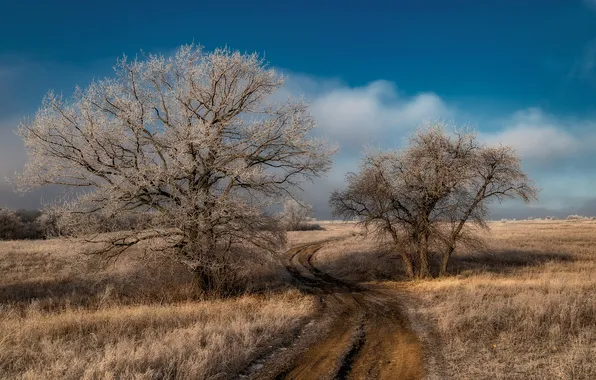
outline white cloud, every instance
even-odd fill
[[[386,148],[395,147],[414,128],[426,120],[452,117],[456,112],[434,93],[421,93],[410,96],[400,93],[394,83],[383,80],[374,81],[364,86],[357,87],[351,86],[337,79],[319,78],[302,74],[290,73],[283,89],[273,100],[285,100],[289,96],[299,97],[304,96],[310,104],[310,110],[320,126],[319,133],[326,135],[333,142],[340,143],[340,149],[331,172],[312,183],[304,183],[304,193],[299,195],[307,202],[313,204],[319,217],[327,218],[331,216],[327,204],[331,190],[343,187],[345,173],[358,169],[358,162],[363,146],[370,144],[378,144]]]
[[[414,96],[406,96],[399,93],[394,83],[381,80],[375,81],[361,87],[351,87],[338,81],[325,81],[317,85],[312,83],[312,78],[302,76],[295,80],[290,77],[289,84],[292,88],[300,90],[307,88],[306,97],[310,100],[312,113],[318,122],[323,132],[343,145],[352,147],[369,143],[401,138],[405,132],[415,127],[425,120],[450,117],[454,114],[454,110],[450,109],[440,97],[433,93],[421,93]],[[307,85],[296,85],[297,81],[305,83]]]
[[[481,140],[490,144],[502,144],[511,146],[518,151],[528,172],[544,190],[544,194],[554,199],[561,199],[561,194],[552,182],[564,177],[570,168],[576,168],[572,177],[586,172],[580,166],[593,159],[596,152],[596,137],[591,136],[596,128],[596,121],[551,115],[538,108],[528,108],[505,116],[486,118],[473,110],[456,108],[434,93],[421,93],[409,96],[400,93],[394,83],[379,80],[360,87],[350,86],[340,81],[293,75],[289,77],[289,88],[285,92],[297,96],[304,95],[311,101],[311,111],[319,123],[322,132],[341,145],[340,153],[335,159],[336,164],[331,173],[312,184],[307,184],[303,196],[307,201],[316,205],[320,215],[329,216],[325,205],[331,189],[343,186],[343,176],[348,171],[357,170],[362,147],[368,144],[379,144],[383,148],[395,147],[416,126],[426,120],[433,119],[465,120],[474,125],[480,120],[485,120],[478,127]],[[571,197],[583,196],[586,189],[585,185],[568,192]],[[555,204],[551,200],[540,206]],[[561,204],[570,202],[561,200]]]
[[[591,139],[583,140],[569,132],[570,127],[574,127],[573,122],[566,122],[559,120],[537,108],[531,108],[526,110],[517,112],[508,120],[504,129],[497,132],[481,134],[481,139],[490,144],[501,144],[511,146],[517,150],[521,157],[525,159],[552,160],[575,155],[585,150],[588,144],[593,143]]]
[[[286,91],[295,95],[303,94],[311,101],[311,111],[325,134],[332,140],[340,143],[344,154],[354,157],[358,156],[363,145],[380,143],[387,147],[394,146],[415,127],[426,120],[439,119],[464,119],[464,114],[434,93],[421,93],[411,96],[401,94],[394,83],[382,80],[375,81],[361,87],[352,87],[337,80],[320,79],[303,75],[290,75]],[[490,144],[502,144],[511,146],[517,150],[523,159],[548,164],[554,160],[574,157],[587,152],[596,146],[596,139],[590,136],[591,130],[596,127],[596,123],[587,120],[562,119],[546,113],[538,108],[529,108],[500,119],[494,118],[488,121],[488,125],[500,127],[490,132],[482,128],[487,125],[479,125],[481,139]],[[475,117],[473,113],[465,117],[474,121]]]

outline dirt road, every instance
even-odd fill
[[[257,365],[258,370],[249,377],[260,380],[273,379],[418,379],[423,378],[422,348],[419,340],[409,327],[408,320],[394,293],[381,287],[357,285],[337,279],[313,266],[313,259],[318,250],[325,244],[333,244],[334,240],[298,246],[287,252],[287,268],[302,289],[319,296],[321,317],[317,320],[287,347],[279,348]]]

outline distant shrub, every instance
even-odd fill
[[[7,209],[0,209],[0,240],[32,240],[45,239],[60,236],[68,236],[72,235],[72,225],[75,218],[71,217],[64,217],[64,215],[50,208],[43,211],[33,210],[19,210],[15,211]],[[147,213],[131,214],[119,214],[116,216],[112,216],[100,213],[85,215],[84,223],[89,226],[93,226],[93,231],[101,233],[128,230],[144,229],[148,222],[153,216]],[[80,218],[75,221],[80,222]]]
[[[24,210],[22,209],[15,211],[7,209],[0,209],[0,240],[32,240],[45,238],[44,229],[40,222],[41,212],[37,210]]]
[[[305,223],[294,226],[291,230],[288,231],[307,231],[324,230],[324,229],[320,224],[316,223]]]
[[[567,216],[567,220],[591,220],[595,219],[595,217],[585,216],[575,214],[573,215],[569,215]]]
[[[280,216],[280,219],[283,226],[287,231],[301,231],[322,229],[321,225],[315,225],[311,224],[312,218],[312,206],[308,204],[303,204],[293,199],[289,199],[284,202],[284,209]],[[319,226],[315,227],[312,226]]]
[[[12,240],[19,239],[22,232],[25,226],[20,218],[14,211],[6,209],[0,209],[0,240]]]
[[[589,219],[588,217],[575,214],[573,215],[569,215],[567,216],[567,220],[582,220]]]

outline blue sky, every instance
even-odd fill
[[[3,17],[0,27],[0,177],[9,176],[22,168],[25,156],[21,141],[12,132],[23,117],[34,113],[49,88],[70,95],[75,85],[86,86],[92,79],[110,75],[115,60],[123,54],[133,56],[140,51],[170,53],[179,45],[195,41],[209,49],[226,45],[234,49],[263,54],[271,65],[290,75],[284,93],[307,96],[323,132],[343,146],[328,178],[306,186],[303,197],[314,204],[319,216],[327,216],[326,201],[330,188],[341,186],[344,172],[355,169],[362,146],[367,143],[384,147],[397,146],[415,125],[426,119],[439,118],[477,126],[482,139],[490,143],[503,142],[514,146],[524,158],[524,166],[543,190],[540,202],[527,209],[508,204],[494,212],[496,217],[582,212],[596,214],[596,80],[596,0],[406,1],[199,2],[190,1],[14,2],[2,1]],[[41,195],[50,200],[51,192],[38,192],[16,197],[7,182],[0,182],[0,207],[38,207]]]

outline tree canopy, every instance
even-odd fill
[[[518,198],[528,202],[536,198],[538,191],[521,168],[520,159],[510,147],[502,146],[494,147],[481,144],[473,131],[465,130],[448,134],[443,123],[432,123],[418,129],[409,139],[409,145],[402,149],[385,152],[367,150],[362,160],[360,172],[346,175],[347,188],[332,192],[330,204],[335,214],[348,218],[359,218],[364,226],[379,237],[390,239],[396,252],[401,255],[405,270],[409,277],[426,277],[431,275],[431,256],[433,252],[440,252],[441,262],[438,272],[442,274],[446,273],[449,260],[459,243],[474,242],[473,228],[484,227],[489,203],[507,198]]]
[[[292,99],[279,103],[272,102],[271,97],[284,83],[284,78],[255,54],[242,54],[225,48],[207,52],[193,45],[181,47],[172,57],[150,55],[141,60],[119,60],[114,77],[93,82],[87,89],[78,89],[70,100],[49,92],[35,117],[21,124],[20,133],[24,139],[29,158],[24,171],[18,180],[22,189],[54,184],[81,189],[76,196],[59,208],[78,228],[79,235],[88,236],[96,230],[96,213],[111,216],[123,213],[148,213],[152,216],[142,230],[95,236],[96,252],[114,256],[145,240],[152,240],[152,249],[169,254],[188,265],[198,275],[202,288],[213,288],[219,272],[226,270],[230,255],[241,246],[271,251],[283,242],[283,235],[273,219],[264,214],[263,209],[280,201],[304,180],[316,177],[329,170],[334,149],[325,140],[311,137],[310,132],[317,126],[303,101]]]

